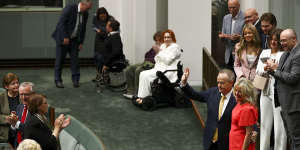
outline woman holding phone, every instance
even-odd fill
[[[280,114],[281,109],[278,101],[275,97],[274,87],[275,81],[274,77],[268,75],[264,69],[266,61],[272,61],[278,64],[281,56],[283,54],[282,49],[280,43],[280,34],[282,31],[282,29],[275,29],[271,34],[268,45],[272,49],[267,49],[263,50],[260,56],[260,60],[259,60],[257,68],[256,73],[261,76],[268,76],[268,83],[262,91],[260,99],[261,126],[260,127],[260,149],[265,150],[270,149],[270,140],[272,129],[274,119],[274,150],[281,150],[286,148],[286,143],[287,139],[286,134],[284,128],[283,121]]]

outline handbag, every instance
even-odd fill
[[[254,87],[258,89],[262,90],[267,86],[269,79],[268,77],[264,77],[257,74],[256,74],[254,79],[253,82]]]

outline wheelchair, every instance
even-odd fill
[[[152,95],[144,98],[141,104],[140,104],[135,101],[139,98],[135,95],[132,99],[132,103],[136,106],[144,110],[151,111],[159,108],[172,106],[171,107],[181,108],[190,107],[192,106],[190,101],[188,97],[184,94],[180,87],[180,84],[181,78],[183,74],[183,66],[180,61],[179,63],[178,61],[177,68],[178,69],[163,71],[165,72],[157,71],[156,74],[157,78],[153,81],[151,85],[151,89]],[[175,72],[173,71],[177,71],[177,80],[173,83],[171,83],[167,77],[164,75],[168,72]]]
[[[97,92],[100,93],[103,91],[103,88],[106,88],[114,92],[117,92],[126,90],[126,79],[123,70],[129,65],[129,61],[124,57],[122,58],[117,60],[111,61],[113,62],[108,65],[108,70],[107,70],[104,72],[98,73],[96,79],[96,84]]]

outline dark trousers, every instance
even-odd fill
[[[55,71],[55,81],[62,81],[61,75],[62,73],[62,69],[67,53],[69,53],[71,66],[72,77],[72,81],[75,82],[79,82],[80,76],[80,72],[78,55],[79,51],[79,44],[76,39],[70,39],[70,41],[69,45],[65,45],[57,44],[56,47],[56,52]]]
[[[103,55],[101,53],[97,52],[95,52],[94,55],[95,62],[97,71],[100,72],[102,72],[102,69],[104,64],[103,59]]]
[[[229,69],[233,71],[234,71],[234,60],[235,62],[234,58],[235,59],[233,55],[231,53],[228,64],[225,64],[225,68]]]
[[[210,148],[207,150],[219,150],[218,147],[218,141],[216,142],[211,144]]]
[[[285,127],[288,139],[288,143],[289,147],[290,150],[300,150],[300,122],[299,118],[300,116],[300,112],[297,112],[287,113],[283,111],[281,111],[281,115],[283,120],[284,126]]]

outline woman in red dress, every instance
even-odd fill
[[[232,120],[230,133],[229,138],[229,150],[254,150],[255,148],[255,143],[251,142],[251,134],[253,130],[253,125],[256,124],[258,117],[258,113],[257,109],[255,105],[256,97],[255,89],[251,81],[245,78],[241,78],[235,83],[234,90],[234,94],[236,101],[237,99],[237,104],[233,110],[232,113]]]

